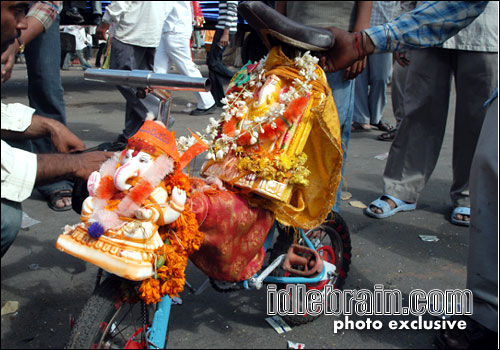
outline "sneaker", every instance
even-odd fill
[[[203,109],[197,108],[192,111],[191,111],[190,115],[202,115],[213,114],[217,107],[215,103],[214,105],[206,109]]]

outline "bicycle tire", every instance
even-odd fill
[[[129,312],[132,319],[137,314],[141,315],[141,303],[138,298],[126,301],[122,295],[122,283],[126,283],[125,280],[115,277],[109,277],[100,284],[86,303],[81,312],[71,332],[70,338],[66,348],[71,349],[89,349],[112,348],[127,348],[130,343],[139,329],[134,327],[142,327],[142,323],[138,322],[139,326],[134,325],[128,329],[122,323]],[[145,341],[141,338],[140,343],[134,342],[134,345],[141,344],[145,345]],[[124,318],[120,321],[120,313],[126,312]]]
[[[333,250],[335,257],[335,264],[338,275],[333,287],[342,291],[351,263],[351,250],[352,250],[349,230],[347,225],[343,218],[338,213],[330,212],[322,225],[317,228],[326,233],[330,240],[330,245]],[[272,261],[282,254],[286,254],[293,240],[293,236],[286,232],[286,229],[278,228],[280,233],[272,249],[270,257],[270,261]],[[314,321],[322,315],[313,316],[307,314],[301,315],[294,315],[290,314],[281,316],[286,323],[292,326],[305,324]],[[273,273],[276,276],[285,276],[285,272],[280,265]],[[277,284],[278,289],[286,289],[286,284]]]

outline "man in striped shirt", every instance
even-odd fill
[[[222,107],[221,99],[224,97],[224,78],[232,78],[233,74],[223,63],[222,60],[223,54],[230,40],[237,30],[237,11],[238,1],[219,1],[219,14],[218,21],[210,52],[207,57],[207,63],[209,70],[209,77],[212,83],[211,92],[217,106]]]

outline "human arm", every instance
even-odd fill
[[[26,18],[27,22],[27,28],[21,31],[20,41],[26,45],[39,35],[50,27],[54,21],[57,15],[57,11],[58,1],[52,1],[50,2],[37,2],[31,6]],[[1,63],[3,66],[1,72],[1,82],[4,83],[10,79],[15,60],[15,56],[20,50],[21,45],[18,40],[15,40],[1,56]]]
[[[357,8],[355,24],[353,30],[355,32],[361,31],[370,27],[370,22],[373,3],[372,1],[357,1]],[[350,66],[346,68],[344,75],[344,80],[352,80],[363,71],[366,67],[366,57],[365,57],[355,62]]]
[[[38,184],[54,182],[64,178],[71,178],[76,176],[85,178],[93,171],[99,168],[102,163],[109,157],[111,152],[93,152],[78,154],[48,154],[38,155],[19,149],[12,147],[3,140],[1,140],[1,171],[2,197],[17,202],[22,202],[30,196],[35,185]]]
[[[470,23],[483,12],[488,2],[469,2],[465,1],[451,2],[434,1],[426,2],[412,11],[405,13],[396,19],[386,24],[365,29],[366,36],[365,45],[363,45],[363,33],[350,33],[335,27],[326,28],[335,35],[335,45],[320,60],[321,66],[327,66],[327,70],[333,72],[345,68],[361,58],[374,53],[383,52],[392,52],[404,49],[410,49],[430,47],[440,45]]]
[[[2,139],[10,140],[23,139],[31,139],[46,136],[50,136],[51,139],[57,151],[66,153],[73,151],[81,151],[85,149],[84,143],[63,124],[55,120],[37,115],[34,114],[31,119],[31,124],[24,130],[6,130],[2,129],[1,133]],[[3,123],[5,118],[1,118]]]
[[[111,1],[111,3],[107,6],[106,11],[102,18],[102,23],[97,27],[96,32],[97,39],[106,40],[106,32],[108,31],[111,24],[114,24],[119,22],[122,15],[129,10],[131,1]]]
[[[115,153],[113,152],[108,152],[97,151],[93,152],[76,154],[36,154],[37,161],[36,184],[54,182],[60,179],[67,178],[73,178],[77,177],[87,179],[93,171],[98,170],[103,163]]]
[[[230,28],[237,26],[237,1],[227,1],[226,5],[227,7],[227,11],[225,16],[222,20],[225,26],[223,33],[219,41],[220,45],[226,47],[229,43]]]
[[[229,41],[229,29],[227,28],[225,28],[221,37],[219,41],[220,45],[225,47],[226,46],[228,45]]]

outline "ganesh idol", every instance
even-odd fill
[[[108,271],[131,280],[141,281],[153,275],[158,261],[158,253],[165,243],[160,234],[160,228],[167,227],[178,219],[185,210],[186,197],[186,188],[179,187],[172,179],[174,174],[187,177],[180,173],[179,167],[182,162],[176,147],[175,135],[167,130],[163,123],[147,120],[138,132],[129,139],[126,149],[117,153],[102,165],[99,171],[92,173],[88,180],[87,187],[90,195],[83,203],[80,224],[66,227],[64,234],[60,235],[56,245],[58,249],[96,265]]]

